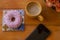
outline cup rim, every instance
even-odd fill
[[[28,16],[37,16],[41,13],[42,9],[42,7],[40,3],[36,1],[30,1],[30,2],[29,1],[25,7],[26,13]],[[32,2],[37,4],[38,5],[40,10],[39,11],[36,15],[32,15],[28,12],[27,7],[29,4],[30,3],[32,3]]]

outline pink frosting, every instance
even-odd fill
[[[11,28],[16,28],[20,26],[22,22],[22,17],[19,13],[18,11],[14,10],[10,11],[9,10],[5,16],[4,15],[4,20],[6,25]],[[13,16],[15,19],[14,21],[10,20],[12,19]]]

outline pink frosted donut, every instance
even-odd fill
[[[19,13],[19,12],[15,10],[10,10],[12,11],[8,11],[6,15],[4,17],[5,23],[8,27],[12,28],[16,28],[20,26],[22,22],[22,17]]]

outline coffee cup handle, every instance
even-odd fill
[[[43,21],[44,19],[42,15],[39,15],[38,18],[39,21]]]

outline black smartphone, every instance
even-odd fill
[[[42,24],[39,24],[35,30],[25,39],[28,40],[46,40],[46,39],[50,34],[51,33],[49,29],[47,28],[45,28],[47,27]]]

